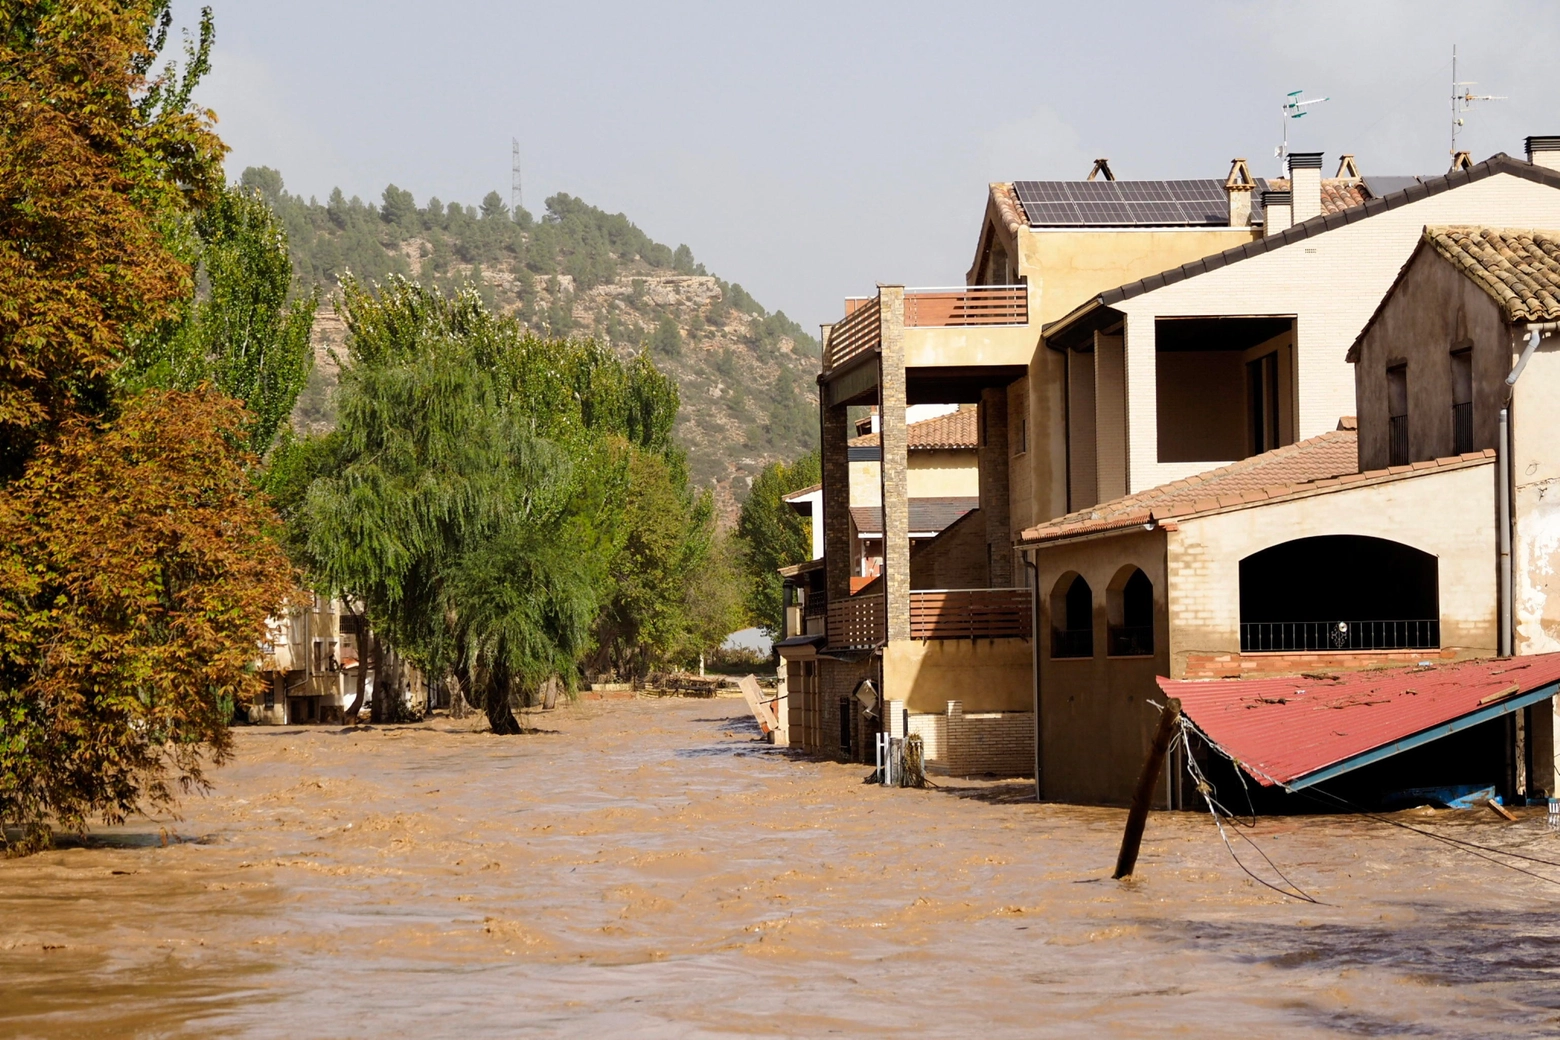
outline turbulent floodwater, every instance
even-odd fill
[[[1109,882],[1124,813],[1023,803],[1022,784],[901,791],[861,785],[864,768],[804,760],[758,742],[739,701],[649,700],[577,705],[533,719],[542,732],[502,739],[449,724],[350,732],[322,729],[244,729],[212,795],[187,801],[183,819],[96,833],[86,845],[0,863],[0,1037],[108,1037],[927,1036],[1555,1036],[1560,1030],[1560,890],[1398,830],[1346,818],[1263,820],[1254,836],[1275,863],[1326,905],[1299,904],[1253,884],[1234,866],[1206,815],[1152,816],[1135,882]],[[1560,837],[1546,831],[1541,810],[1511,825],[1485,813],[1402,815],[1426,826],[1560,860]]]

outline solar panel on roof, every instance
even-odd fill
[[[1227,198],[1221,181],[1210,179],[1167,181],[1017,181],[1012,185],[1030,225],[1046,227],[1067,226],[1221,226],[1227,222]]]

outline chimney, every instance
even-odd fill
[[[1322,153],[1290,153],[1288,160],[1293,204],[1292,215],[1293,223],[1299,223],[1321,214],[1321,179]]]
[[[1473,164],[1470,151],[1457,151],[1453,153],[1452,162],[1448,172],[1453,173],[1458,171],[1471,169]]]
[[[1286,191],[1270,191],[1262,192],[1262,201],[1265,217],[1264,234],[1269,235],[1286,230],[1293,224],[1292,192]]]
[[[1255,181],[1244,158],[1235,158],[1224,186],[1228,196],[1228,223],[1230,227],[1246,227],[1250,224],[1251,208],[1251,194],[1255,187]]]
[[[1560,136],[1528,136],[1525,143],[1528,161],[1535,165],[1560,170]]]
[[[1116,177],[1110,167],[1108,158],[1096,158],[1090,173],[1087,178],[1088,181],[1094,181],[1097,176],[1103,176],[1106,181],[1115,181]]]
[[[1335,178],[1342,180],[1359,181],[1361,177],[1355,158],[1352,154],[1345,154],[1340,156],[1340,163]]]

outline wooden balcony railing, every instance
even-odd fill
[[[941,590],[912,591],[910,602],[910,621],[911,637],[917,639],[1029,638],[1031,634],[1031,592],[1022,588],[998,588],[993,589]]]
[[[1024,285],[906,289],[904,323],[906,327],[949,327],[1003,325],[1023,325],[1027,323],[1028,288]]]
[[[846,319],[834,326],[830,333],[824,359],[826,371],[840,366],[860,355],[880,350],[881,340],[880,304],[877,297],[855,303]]]
[[[869,648],[881,645],[885,642],[886,624],[884,595],[852,596],[841,602],[831,602],[828,607],[827,630],[827,643],[830,648]]]

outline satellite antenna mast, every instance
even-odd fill
[[[1290,121],[1301,118],[1307,114],[1307,107],[1330,100],[1330,96],[1310,99],[1302,99],[1303,90],[1297,90],[1288,93],[1281,109],[1282,144],[1275,151],[1275,156],[1280,160],[1280,176],[1288,175],[1285,161],[1289,152],[1288,145],[1289,127]]]
[[[1454,43],[1452,58],[1451,133],[1451,152],[1454,168],[1458,166],[1460,153],[1458,142],[1458,136],[1465,123],[1463,116],[1470,111],[1474,102],[1507,100],[1506,96],[1482,95],[1473,95],[1470,89],[1477,81],[1460,81],[1457,77],[1457,49]]]
[[[513,218],[518,219],[518,215],[522,208],[522,179],[520,146],[517,138],[512,138],[512,170],[511,193],[511,213]]]

